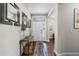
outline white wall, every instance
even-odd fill
[[[19,56],[20,54],[20,43],[19,45],[20,40],[22,40],[25,36],[29,36],[29,32],[30,34],[28,27],[27,30],[26,29],[25,33],[21,31],[21,27],[14,26],[10,25],[0,24],[0,56]]]
[[[22,20],[22,12],[23,12],[27,15],[27,19],[30,20],[31,20],[31,14],[28,9],[28,7],[26,7],[25,3],[16,3],[18,6],[20,10],[20,23]],[[31,28],[25,28],[27,29],[23,32],[21,33],[23,34],[22,37],[27,36],[29,36],[31,32]]]
[[[19,55],[20,52],[19,47],[19,42],[21,39],[21,32],[20,27],[17,27],[8,25],[0,24],[0,57],[2,54],[2,56],[6,55],[10,55],[8,56],[13,55],[11,56],[15,55],[15,56]]]
[[[27,16],[30,20],[31,18],[31,14],[28,9],[28,7],[26,7],[24,3],[17,3],[18,7],[19,5],[20,10],[24,12]]]
[[[58,4],[58,41],[57,39],[58,44],[56,45],[55,52],[59,55],[79,55],[79,29],[75,29],[73,28],[74,22],[74,8],[79,8],[79,4],[75,3],[77,4],[73,3],[71,4],[65,3],[67,4]]]
[[[55,38],[54,51],[57,52],[58,52],[59,47],[58,44],[58,4],[55,4],[54,8],[51,9],[48,15],[48,35],[48,39],[51,38],[51,34],[54,33],[55,34]],[[51,33],[49,30],[51,28],[53,29]],[[50,23],[51,25],[51,27],[49,27]]]
[[[22,30],[21,32],[21,27],[20,26],[18,27],[19,26],[14,26],[10,25],[0,24],[0,56],[19,56],[20,54],[20,46],[19,41],[24,38],[24,37],[29,35],[30,33],[30,29],[28,28],[23,32]],[[27,10],[23,8],[26,8],[21,5],[19,6],[22,6],[23,9],[21,11],[23,10],[30,20],[31,18],[29,11],[27,14]]]
[[[56,23],[57,25],[56,20],[56,11],[57,13],[56,9],[56,5],[55,4],[55,8],[52,8],[49,13],[47,18],[48,20],[48,37],[51,38],[52,38],[52,34],[54,33],[55,35],[56,27]]]

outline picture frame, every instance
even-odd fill
[[[24,31],[27,27],[27,17],[25,13],[23,11],[22,14],[22,26],[21,30],[23,30]]]
[[[15,26],[19,26],[20,24],[20,18],[19,7],[14,3],[6,3],[6,17],[5,21],[13,22],[11,23]]]
[[[75,29],[79,29],[79,8],[74,8],[74,27]]]
[[[12,21],[11,23],[10,21],[6,19],[7,15],[7,3],[0,3],[0,22],[1,24],[12,25]]]
[[[26,27],[31,28],[31,20],[28,20],[28,26]]]

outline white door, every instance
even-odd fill
[[[33,16],[32,29],[33,40],[36,41],[47,41],[46,36],[46,17],[44,16]]]

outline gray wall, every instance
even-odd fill
[[[79,55],[79,29],[75,29],[73,28],[74,22],[74,8],[79,8],[79,4],[74,4],[76,3],[71,4],[65,3],[67,4],[63,3],[65,4],[58,4],[58,39],[57,40],[58,44],[57,44],[55,52],[59,55]]]

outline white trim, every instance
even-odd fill
[[[31,14],[31,16],[47,16],[49,14],[45,13],[47,14]]]
[[[67,52],[59,53],[56,51],[54,51],[57,57],[58,56],[79,56],[79,52]]]
[[[79,52],[65,52],[64,51],[63,56],[79,56]]]

